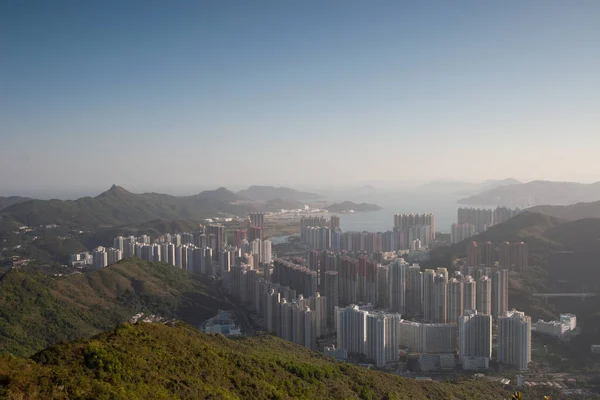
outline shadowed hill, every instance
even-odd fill
[[[587,218],[600,218],[600,201],[585,203],[579,203],[566,206],[550,206],[546,205],[533,207],[527,211],[535,212],[554,217],[572,221]]]
[[[560,243],[568,250],[574,251],[579,250],[587,251],[600,249],[600,219],[596,218],[588,218],[567,222],[549,229],[544,233],[544,237],[555,242]]]
[[[157,399],[392,399],[504,399],[510,397],[510,392],[497,383],[486,380],[462,380],[455,382],[423,382],[365,369],[345,363],[332,362],[307,349],[268,335],[245,339],[228,339],[221,335],[205,335],[187,324],[177,323],[172,326],[160,324],[141,323],[134,325],[125,324],[90,340],[57,346],[36,354],[30,360],[0,357],[0,394],[3,398],[54,399],[86,398]],[[524,399],[537,399],[543,396],[531,390]]]
[[[493,226],[484,232],[469,238],[464,241],[445,248],[444,247],[436,249],[432,254],[434,262],[448,263],[453,257],[465,257],[467,244],[471,242],[485,242],[490,241],[497,244],[504,241],[513,242],[518,242],[525,241],[528,245],[530,256],[534,264],[538,264],[544,261],[550,252],[564,250],[565,246],[561,243],[548,238],[544,236],[546,232],[553,228],[560,230],[560,226],[566,222],[563,220],[536,213],[525,211],[512,218],[505,222]]]
[[[537,213],[525,211],[510,219],[502,223],[493,226],[484,232],[476,236],[477,241],[498,241],[502,240],[507,241],[516,241],[525,238],[544,236],[542,235],[549,229],[560,225],[567,221]]]
[[[497,243],[503,241],[513,242],[518,241],[523,241],[528,243],[530,254],[544,255],[552,251],[573,250],[582,250],[587,251],[600,249],[600,219],[589,218],[573,221],[569,221],[537,213],[525,211],[503,223],[493,226],[484,232],[454,246],[464,246],[471,241],[483,242],[490,241]]]
[[[503,223],[492,226],[487,230],[464,241],[451,246],[456,253],[461,254],[465,252],[467,243],[474,241],[479,242],[485,242],[490,241],[496,243],[507,241],[510,242],[518,242],[523,241],[528,243],[529,252],[535,254],[539,253],[545,255],[550,251],[561,250],[565,249],[562,243],[552,241],[544,236],[547,231],[553,228],[560,229],[560,226],[566,221],[537,213],[533,213],[525,211]]]
[[[215,294],[211,286],[214,282],[202,276],[194,275],[166,264],[154,264],[132,258],[94,272],[61,277],[12,270],[0,277],[0,352],[9,352],[16,355],[27,355],[56,343],[93,335],[122,323],[138,312],[148,312],[167,317],[177,317],[196,324],[215,314],[219,308],[228,308],[228,304]]]

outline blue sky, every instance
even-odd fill
[[[113,183],[141,189],[169,186],[210,186],[252,184],[322,185],[390,181],[425,181],[439,178],[475,181],[494,178],[600,181],[600,118],[600,1],[416,1],[318,1],[6,1],[0,2],[0,186],[13,189],[36,186],[104,188]]]

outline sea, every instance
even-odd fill
[[[397,213],[434,213],[436,220],[436,231],[444,233],[450,233],[452,224],[456,222],[459,196],[450,196],[446,195],[442,196],[429,195],[425,196],[421,195],[412,194],[393,199],[387,198],[378,200],[373,199],[372,202],[382,207],[382,210],[369,212],[349,213],[336,214],[340,216],[340,226],[343,231],[359,231],[384,232],[393,229],[393,215]]]

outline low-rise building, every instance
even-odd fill
[[[421,354],[419,357],[419,364],[421,372],[426,372],[447,371],[455,369],[456,365],[456,359],[454,354]]]
[[[479,357],[469,356],[465,357],[461,357],[462,370],[475,371],[485,370],[489,369],[489,363],[490,359],[487,357]]]
[[[539,319],[535,326],[535,331],[538,333],[557,337],[561,337],[570,332],[576,329],[576,316],[573,314],[561,314],[559,321],[549,321],[547,322]]]
[[[540,334],[543,334],[558,337],[562,337],[566,333],[570,331],[568,325],[559,321],[550,321],[538,320],[535,326],[535,331]]]
[[[205,333],[219,333],[228,336],[236,336],[241,335],[241,331],[239,326],[235,325],[235,322],[230,312],[225,310],[219,310],[217,316],[211,318],[206,322],[204,330]]]

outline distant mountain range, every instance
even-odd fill
[[[246,189],[237,192],[237,195],[258,202],[266,202],[270,200],[278,199],[282,201],[315,201],[323,197],[315,193],[298,191],[294,189],[285,187],[261,186],[254,185]]]
[[[533,181],[528,183],[521,183],[498,187],[483,192],[457,201],[459,204],[478,205],[502,205],[516,207],[530,207],[540,205],[567,205],[582,202],[590,202],[600,200],[600,182],[589,184],[569,182],[537,181]]]
[[[95,197],[86,197],[75,200],[31,200],[11,205],[0,211],[0,215],[6,220],[13,220],[26,225],[39,225],[56,224],[81,228],[93,228],[145,223],[159,218],[173,220],[189,219],[199,221],[211,216],[224,215],[241,215],[255,210],[252,204],[245,204],[243,198],[224,188],[202,192],[196,195],[179,197],[155,193],[134,194],[119,186],[113,185],[110,189]]]
[[[521,183],[517,180],[512,178],[501,180],[488,180],[479,183],[456,181],[433,181],[423,185],[418,188],[418,192],[435,193],[440,193],[462,195],[474,194],[479,192],[488,190],[499,187]]]
[[[351,210],[357,212],[377,211],[383,209],[379,206],[374,204],[366,203],[355,203],[351,201],[342,201],[344,202],[336,203],[332,204],[326,207],[327,211],[337,213],[347,212]]]
[[[320,199],[318,194],[298,191],[283,187],[253,186],[245,190],[235,193],[223,187],[213,190],[207,190],[191,196],[174,196],[157,193],[147,193],[137,194],[114,184],[110,189],[95,197],[85,197],[75,200],[40,200],[17,197],[0,198],[0,205],[4,205],[0,211],[0,225],[8,226],[12,222],[33,226],[54,224],[83,229],[92,229],[143,224],[153,220],[188,221],[201,221],[209,217],[224,216],[241,216],[256,211],[277,211],[281,209],[295,209],[303,207],[302,199]]]

